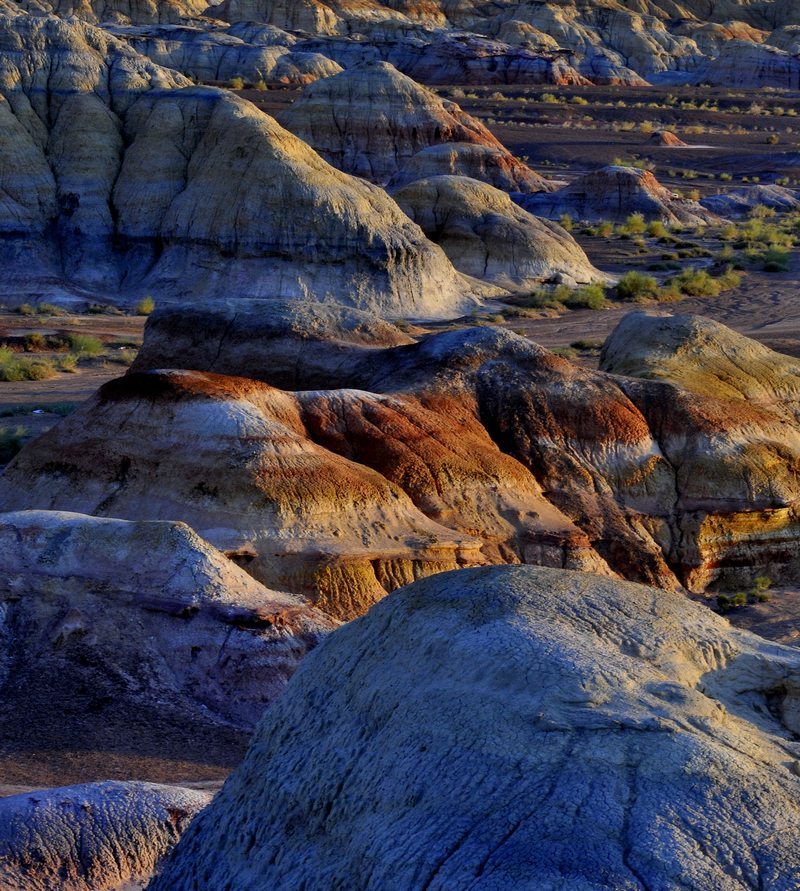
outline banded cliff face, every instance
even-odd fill
[[[193,87],[183,76],[155,65],[97,27],[53,17],[0,16],[0,110],[5,136],[0,152],[3,295],[19,299],[32,293],[119,294],[124,301],[148,293],[178,301],[233,292],[253,296],[312,296],[377,308],[389,315],[449,315],[465,308],[467,286],[442,254],[381,190],[339,172],[254,106],[220,90]]]
[[[32,506],[117,516],[178,517],[218,546],[240,556],[249,571],[266,584],[310,596],[334,616],[352,616],[401,583],[443,569],[486,562],[526,562],[593,569],[666,587],[702,590],[718,578],[737,581],[762,572],[788,577],[796,571],[798,531],[794,518],[800,448],[795,422],[765,406],[711,396],[672,383],[584,370],[514,334],[491,329],[454,330],[403,345],[365,318],[330,316],[311,333],[267,305],[240,316],[233,300],[225,312],[198,309],[188,322],[169,309],[153,316],[135,374],[104,387],[93,401],[20,453],[0,480],[0,507]],[[140,372],[169,363],[211,368],[216,373]],[[190,440],[203,444],[193,455],[175,447]],[[271,380],[299,392],[279,391],[252,379]],[[206,346],[191,332],[217,330]],[[313,353],[306,377],[300,356]],[[258,327],[258,313],[273,320]]]
[[[413,397],[340,390],[287,393],[256,381],[195,372],[155,372],[130,375],[103,387],[94,399],[30,449],[2,479],[0,500],[7,508],[25,505],[125,518],[182,519],[266,585],[305,595],[338,619],[355,616],[393,588],[428,574],[465,565],[519,560],[604,569],[584,535],[542,496],[539,485],[518,462],[500,452],[479,424],[453,400],[429,408]],[[20,481],[27,474],[38,480],[26,493]]]

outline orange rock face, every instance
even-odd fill
[[[299,337],[310,360],[307,379],[300,353],[290,351],[291,325],[254,328],[231,309],[221,338],[194,344],[183,363],[179,322],[170,336],[175,310],[154,315],[137,367],[163,366],[171,343],[173,364],[211,365],[222,374],[182,371],[136,372],[103,387],[97,397],[19,455],[0,480],[0,506],[80,510],[94,515],[182,519],[270,587],[305,595],[338,619],[356,615],[396,586],[443,569],[487,563],[526,562],[611,573],[665,587],[703,589],[718,577],[742,578],[764,572],[792,575],[800,532],[795,516],[800,460],[800,436],[772,406],[710,393],[688,378],[680,383],[586,371],[509,332],[486,329],[447,332],[414,342],[393,344],[387,328],[352,315]],[[695,367],[684,355],[681,368],[707,367],[711,356],[705,348]],[[260,344],[262,362],[240,347],[247,341]],[[291,386],[295,392],[275,389],[254,376]],[[197,309],[193,324],[202,328],[202,311]]]

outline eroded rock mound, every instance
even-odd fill
[[[336,76],[318,81],[306,88],[300,98],[278,117],[281,123],[311,146],[332,164],[340,169],[376,182],[385,182],[395,174],[405,162],[423,148],[439,143],[465,143],[488,147],[507,154],[507,166],[519,165],[481,123],[464,112],[454,103],[443,99],[398,71],[387,62],[367,62],[353,67]]]
[[[158,28],[117,28],[115,33],[138,52],[160,65],[177,70],[193,79],[206,82],[227,82],[239,77],[249,84],[292,86],[302,86],[324,77],[332,76],[342,70],[338,64],[320,53],[293,51],[286,43],[283,35],[277,35],[275,44],[251,43],[228,31],[215,31],[193,27],[171,25]]]
[[[129,891],[144,887],[194,817],[212,799],[209,793],[177,787],[137,782],[102,782],[40,791],[0,799],[0,885],[7,891]]]
[[[52,17],[2,16],[0,20],[0,116],[6,136],[0,155],[3,296],[18,298],[35,293],[120,294],[131,299],[147,294],[180,301],[226,293],[331,299],[379,309],[387,315],[449,315],[464,309],[467,288],[438,248],[428,242],[381,190],[339,172],[252,104],[220,90],[193,87],[179,74],[157,66],[98,29],[73,20],[67,23]]]
[[[705,64],[694,80],[698,83],[753,89],[758,89],[766,87],[787,90],[800,90],[800,57],[772,46],[736,40],[722,46],[718,55]]]
[[[624,221],[630,214],[638,213],[649,219],[658,219],[668,223],[692,226],[708,223],[718,219],[698,202],[677,195],[660,184],[650,171],[630,167],[610,166],[577,178],[571,183],[554,192],[523,196],[517,199],[524,208],[534,214],[552,219],[568,215],[575,219],[590,221]]]
[[[503,149],[470,143],[446,143],[426,147],[407,160],[388,185],[392,190],[416,181],[434,176],[453,175],[462,176],[481,181],[504,191],[525,193],[550,191],[554,188],[547,180],[536,173]]]
[[[651,136],[649,140],[651,144],[666,147],[676,147],[678,148],[687,147],[687,144],[674,133],[668,130],[656,130]]]
[[[72,513],[27,510],[0,515],[0,724],[3,736],[20,750],[62,747],[86,736],[87,715],[91,715],[94,750],[120,751],[119,734],[149,752],[157,739],[160,758],[197,758],[199,740],[210,742],[223,729],[250,730],[266,706],[278,695],[302,658],[336,624],[295,596],[266,589],[184,524],[96,518]],[[160,500],[153,488],[143,498]]]
[[[560,225],[534,216],[513,203],[508,195],[486,184],[461,176],[438,176],[415,182],[394,192],[393,196],[403,211],[434,241],[441,246],[456,269],[466,274],[512,290],[534,288],[543,281],[563,276],[581,284],[602,279],[604,275],[594,268],[577,242]]]
[[[308,658],[277,704],[266,714],[245,760],[212,804],[193,823],[149,891],[203,891],[210,886],[261,889],[327,888],[538,889],[734,888],[779,890],[800,883],[800,845],[794,827],[800,818],[796,731],[800,660],[796,651],[731,628],[725,620],[675,594],[592,576],[526,567],[494,568],[439,575],[396,593],[330,637],[325,646]]]
[[[719,216],[740,219],[748,217],[758,206],[770,208],[780,213],[794,212],[800,209],[800,198],[795,190],[775,185],[758,184],[731,190],[721,194],[707,197],[701,200],[702,205]]]

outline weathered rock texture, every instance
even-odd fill
[[[492,146],[469,143],[442,143],[422,149],[406,161],[389,183],[391,190],[432,176],[451,175],[464,176],[481,181],[504,191],[526,193],[554,190],[554,186],[506,151]]]
[[[177,70],[194,79],[201,81],[228,82],[240,76],[248,85],[262,82],[266,85],[301,86],[321,78],[331,76],[343,70],[336,62],[319,53],[294,51],[284,41],[283,35],[276,35],[281,42],[273,44],[251,43],[228,31],[212,31],[195,27],[170,25],[157,28],[117,29],[115,33],[138,52],[160,65]]]
[[[687,585],[699,591],[724,567],[735,578],[756,558],[767,566],[773,562],[797,572],[798,556],[800,473],[797,458],[800,453],[800,365],[797,360],[776,353],[708,319],[689,316],[664,317],[635,312],[624,319],[605,344],[600,365],[606,371],[640,378],[639,382],[621,379],[619,384],[660,435],[661,449],[676,473],[676,505],[682,516]],[[749,508],[740,510],[745,500]]]
[[[766,87],[788,90],[800,90],[800,55],[784,51],[772,46],[738,41],[733,41],[722,46],[718,55],[702,67],[696,77],[696,82],[734,87],[755,89]]]
[[[522,196],[518,200],[525,209],[536,215],[556,219],[566,215],[580,220],[595,221],[600,220],[621,221],[633,213],[642,214],[645,218],[683,225],[699,225],[717,220],[715,215],[696,201],[680,197],[660,184],[652,172],[631,167],[610,166],[577,178],[571,183],[554,192]]]
[[[325,646],[308,658],[279,701],[264,717],[245,760],[212,804],[192,824],[149,891],[203,891],[209,887],[261,889],[397,888],[460,889],[588,889],[691,888],[697,891],[784,889],[800,883],[798,744],[797,691],[800,684],[799,653],[730,627],[726,621],[674,594],[592,576],[526,567],[494,568],[443,575],[400,591],[330,637]]]
[[[341,170],[378,182],[385,182],[398,172],[405,162],[423,148],[442,143],[466,143],[488,148],[503,154],[505,167],[519,169],[520,165],[482,124],[461,110],[456,104],[442,98],[398,71],[387,62],[371,62],[357,65],[331,78],[326,78],[308,86],[298,100],[278,117],[280,122]]]
[[[135,782],[103,782],[40,791],[0,799],[0,886],[6,891],[132,891],[145,885],[194,817],[212,798],[208,793],[177,787]]]
[[[748,218],[753,210],[759,206],[770,208],[782,213],[800,210],[800,198],[795,190],[775,185],[758,184],[731,190],[715,196],[709,196],[701,200],[702,205],[719,216],[733,218]]]
[[[651,136],[649,142],[654,145],[665,147],[671,147],[680,148],[687,147],[687,144],[671,131],[662,129],[654,132]]]
[[[220,90],[193,87],[179,74],[157,66],[97,28],[50,17],[0,16],[0,111],[5,137],[0,150],[0,227],[4,273],[0,292],[6,297],[51,291],[136,297],[146,294],[181,301],[224,294],[313,297],[378,308],[390,315],[449,315],[464,308],[466,287],[439,249],[428,242],[381,190],[342,174],[251,104]]]
[[[74,510],[104,516],[181,519],[222,550],[239,555],[246,569],[266,584],[312,597],[326,612],[343,619],[358,614],[391,589],[426,574],[465,565],[521,559],[602,569],[605,563],[592,552],[586,536],[544,498],[538,483],[520,463],[501,453],[474,417],[452,401],[429,407],[413,396],[376,394],[349,389],[288,393],[253,380],[179,371],[135,373],[104,386],[95,397],[24,454],[14,470],[10,466],[0,481],[0,504]],[[176,446],[199,439],[204,443],[198,451]],[[39,479],[28,491],[20,482],[31,473]],[[46,457],[54,447],[60,452],[57,462]]]
[[[101,744],[102,728],[116,721],[120,713],[156,716],[181,717],[187,737],[215,723],[250,730],[266,706],[278,695],[304,655],[335,624],[295,596],[268,590],[182,523],[117,520],[47,510],[0,514],[0,719],[5,739],[14,738],[21,714],[28,725],[41,725],[43,746],[54,722],[65,734],[80,716],[92,715],[96,746]],[[158,501],[156,489],[147,496]]]
[[[489,185],[462,176],[437,176],[412,183],[394,192],[393,196],[401,208],[431,239],[441,246],[457,270],[508,289],[530,290],[543,281],[565,276],[577,282],[585,283],[602,279],[604,275],[594,268],[578,243],[560,225],[534,216],[513,203],[508,195]]]
[[[189,365],[218,373],[140,372],[106,386],[96,398],[19,454],[0,478],[0,508],[39,507],[110,515],[182,518],[218,547],[253,555],[247,569],[266,584],[314,598],[334,616],[352,616],[399,584],[439,570],[482,562],[524,562],[595,569],[669,588],[703,589],[716,580],[741,584],[762,573],[787,580],[798,575],[797,478],[798,422],[765,406],[682,385],[584,370],[510,332],[484,328],[444,332],[411,344],[377,346],[392,335],[366,324],[360,331],[341,316],[300,337],[279,325],[254,328],[261,350],[244,347],[256,306],[240,317],[232,301],[216,321],[211,307],[185,321],[168,310],[152,317],[137,368]],[[252,376],[300,391],[294,394],[219,373]],[[203,449],[190,455],[174,447],[178,441],[201,441]],[[685,361],[701,378],[707,358],[698,354]],[[206,327],[214,333],[205,344],[192,332]],[[303,355],[314,355],[305,376]]]

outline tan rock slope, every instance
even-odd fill
[[[223,91],[192,87],[179,74],[156,66],[98,29],[73,21],[20,15],[0,17],[0,111],[6,136],[0,150],[2,258],[4,265],[2,296],[19,299],[32,293],[115,294],[131,299],[147,294],[182,301],[224,293],[333,299],[378,309],[388,315],[450,316],[465,308],[467,288],[438,248],[428,242],[382,191],[337,171],[256,107]]]
[[[417,152],[432,145],[447,143],[466,143],[488,148],[503,154],[506,167],[519,168],[521,163],[512,157],[482,124],[461,110],[456,104],[441,98],[385,62],[370,62],[357,65],[331,78],[326,78],[308,86],[299,98],[278,118],[283,125],[310,145],[327,160],[340,169],[376,182],[386,182]]]
[[[517,561],[609,572],[668,588],[747,584],[756,574],[791,580],[796,575],[800,528],[796,519],[798,434],[796,423],[772,405],[702,393],[683,385],[584,370],[510,332],[484,328],[442,332],[415,343],[391,345],[391,337],[366,322],[361,330],[342,317],[321,321],[313,334],[292,334],[292,323],[248,327],[257,307],[240,316],[229,304],[216,322],[212,306],[183,322],[175,312],[157,312],[151,321],[137,369],[168,364],[212,368],[219,374],[178,372],[136,373],[105,386],[93,400],[18,455],[0,479],[0,508],[32,506],[114,516],[183,519],[217,547],[252,557],[246,568],[267,585],[311,597],[333,616],[353,616],[403,582],[455,566]],[[298,389],[294,394],[226,375],[244,374]],[[202,451],[189,455],[174,448],[175,441],[201,441]],[[191,331],[203,327],[215,332],[205,346]],[[685,360],[702,377],[705,356]],[[301,355],[314,355],[306,379]]]
[[[336,624],[295,596],[268,590],[183,524],[96,518],[74,513],[25,511],[0,515],[0,733],[4,741],[4,766],[10,751],[37,776],[48,775],[48,764],[57,762],[70,775],[164,775],[161,766],[174,761],[173,771],[189,772],[191,762],[212,764],[226,745],[234,753],[267,705],[278,695],[302,658]],[[64,765],[61,751],[73,750],[72,764]]]
[[[220,549],[239,556],[245,569],[266,584],[310,597],[332,616],[351,619],[393,588],[427,574],[466,565],[522,559],[602,569],[605,564],[591,550],[585,536],[543,496],[536,480],[515,460],[501,453],[477,421],[454,403],[428,407],[412,396],[390,396],[347,389],[289,393],[256,381],[195,372],[134,373],[102,387],[96,396],[31,448],[0,478],[0,502],[5,508],[31,506],[115,517],[182,520]],[[199,451],[175,447],[199,439],[204,443]],[[24,477],[39,477],[30,489],[21,484]],[[445,425],[438,409],[454,413]],[[56,463],[46,457],[55,448],[61,455]]]
[[[101,782],[34,792],[0,799],[0,886],[6,891],[130,891],[143,888],[194,817],[211,799],[211,794],[178,787],[136,782]]]
[[[389,189],[396,189],[413,182],[433,176],[455,175],[468,177],[485,183],[507,192],[527,193],[553,190],[553,185],[502,148],[472,143],[443,143],[424,148],[408,159],[389,183]]]
[[[363,618],[337,631],[305,663],[260,726],[244,762],[211,805],[191,825],[149,891],[203,891],[210,887],[279,891],[294,889],[474,888],[492,891],[675,888],[779,891],[800,883],[797,703],[800,667],[798,652],[731,628],[725,620],[677,595],[585,574],[526,567],[492,567],[427,579],[389,597]]]
[[[393,196],[401,208],[425,233],[443,249],[456,269],[466,274],[511,290],[530,290],[545,281],[565,277],[581,284],[603,279],[604,275],[594,268],[578,243],[558,224],[535,217],[512,202],[508,195],[489,185],[462,176],[436,176],[413,183],[394,192]]]
[[[656,219],[675,224],[695,226],[715,221],[717,217],[698,202],[679,196],[660,184],[652,172],[631,167],[609,166],[580,177],[557,191],[520,197],[519,202],[524,208],[534,214],[552,219],[558,219],[565,215],[581,220],[592,221],[602,220],[621,221],[633,213],[640,213],[647,219]]]

